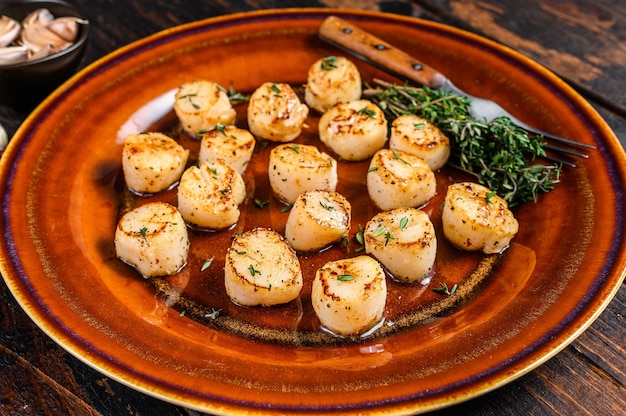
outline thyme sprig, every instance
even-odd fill
[[[450,163],[457,168],[474,176],[478,182],[491,189],[513,206],[530,201],[536,201],[539,193],[550,191],[559,180],[561,165],[547,165],[535,162],[536,158],[545,156],[544,143],[542,136],[533,136],[513,123],[508,117],[500,117],[488,122],[474,119],[469,113],[470,100],[465,97],[426,87],[416,87],[392,84],[377,80],[378,86],[368,86],[364,92],[364,96],[377,104],[391,121],[401,115],[414,114],[423,117],[438,127],[450,139],[452,151]]]

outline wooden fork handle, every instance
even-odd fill
[[[439,88],[446,79],[442,74],[399,49],[352,24],[335,16],[330,16],[323,21],[319,29],[319,37],[347,52],[355,55],[391,74],[432,88]]]

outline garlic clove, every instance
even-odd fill
[[[56,34],[60,37],[64,39],[69,42],[74,42],[77,37],[79,24],[86,24],[87,22],[81,19],[74,17],[59,17],[50,22],[47,27]]]
[[[51,30],[46,26],[38,24],[31,24],[24,27],[21,33],[21,41],[31,50],[33,54],[37,54],[42,48],[50,47],[52,54],[63,50],[70,46],[72,43],[64,39]]]
[[[8,46],[0,48],[0,65],[10,65],[18,63],[27,61],[28,57],[28,51],[27,47],[23,45],[17,46]]]
[[[5,47],[12,43],[19,35],[21,27],[19,22],[7,16],[0,16],[0,47]]]
[[[28,56],[27,60],[32,61],[46,57],[54,53],[52,45],[48,44],[43,46],[38,50],[37,51],[29,50],[28,52]]]
[[[55,18],[53,14],[49,10],[45,8],[41,8],[35,10],[25,17],[22,22],[23,26],[27,27],[31,25],[41,25],[46,26],[52,22]]]

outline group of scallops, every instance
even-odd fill
[[[147,278],[174,274],[186,264],[189,247],[187,228],[226,230],[237,222],[246,191],[242,176],[253,153],[257,138],[277,143],[270,153],[268,175],[273,195],[291,206],[283,235],[269,228],[254,228],[235,236],[225,256],[225,290],[234,303],[246,306],[286,304],[299,296],[304,281],[296,252],[317,252],[349,235],[352,209],[349,201],[335,190],[338,182],[337,159],[312,145],[294,143],[307,119],[310,107],[320,113],[319,138],[339,160],[347,162],[371,159],[367,175],[367,192],[379,211],[361,231],[366,254],[330,262],[317,269],[311,288],[311,302],[323,328],[342,337],[363,334],[382,322],[387,296],[386,271],[401,282],[419,282],[432,273],[438,243],[430,217],[421,209],[436,193],[435,171],[445,165],[450,153],[449,139],[426,119],[411,115],[397,117],[389,127],[382,110],[372,101],[361,99],[362,80],[356,65],[344,57],[328,56],[310,66],[303,103],[289,84],[265,82],[249,98],[247,117],[249,131],[234,126],[236,114],[224,89],[214,82],[199,80],[183,84],[176,93],[174,109],[186,134],[202,138],[197,164],[185,169],[190,152],[163,133],[131,134],[124,140],[122,166],[127,187],[138,195],[159,193],[177,185],[178,207],[162,202],[147,203],[123,215],[115,232],[116,255]],[[518,224],[504,200],[477,183],[457,183],[448,187],[442,214],[444,234],[451,243],[463,249],[497,253],[505,249],[518,230]]]

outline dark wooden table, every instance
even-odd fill
[[[87,9],[92,33],[83,66],[128,43],[174,25],[227,13],[279,7],[349,7],[403,14],[442,22],[478,33],[514,48],[544,64],[570,83],[586,97],[612,127],[624,145],[626,141],[626,3],[620,0],[503,0],[405,0],[313,1],[233,0],[229,1],[185,0],[75,0]],[[169,404],[130,389],[91,369],[51,341],[20,309],[4,283],[0,279],[0,415],[188,415],[196,412]],[[626,355],[624,350],[626,289],[623,284],[616,297],[590,328],[558,355],[527,375],[493,392],[436,413],[442,415],[589,415],[609,416],[626,414]],[[0,122],[11,136],[27,115],[27,111],[0,105]]]

